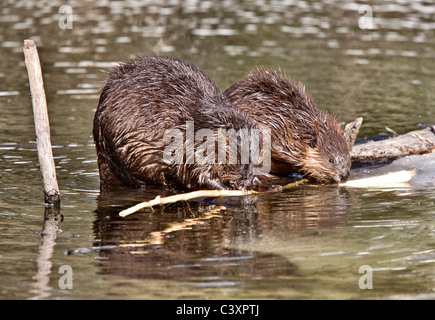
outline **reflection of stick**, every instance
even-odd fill
[[[33,110],[39,162],[43,179],[45,199],[45,203],[57,206],[61,205],[58,186],[56,178],[55,164],[53,159],[51,142],[50,137],[50,130],[46,100],[40,63],[36,46],[33,40],[25,40],[23,49],[25,57],[25,62],[28,74],[32,99]]]
[[[153,200],[145,202],[140,203],[128,209],[122,211],[118,214],[122,217],[129,215],[141,209],[158,205],[166,204],[175,202],[180,201],[203,197],[214,197],[237,196],[241,196],[251,194],[255,194],[258,192],[250,191],[245,192],[237,190],[202,190],[188,193],[171,196],[162,198],[158,196]]]
[[[163,244],[165,235],[176,231],[192,229],[194,226],[205,223],[205,221],[215,217],[220,217],[222,216],[215,214],[225,209],[223,206],[219,206],[203,213],[202,213],[200,218],[187,219],[183,219],[183,221],[179,222],[170,223],[168,227],[162,230],[151,232],[149,235],[149,244],[159,245]]]
[[[364,187],[362,188],[371,187],[386,187],[403,186],[409,182],[416,174],[416,169],[408,171],[404,170],[383,175],[379,176],[361,179],[354,180],[350,180],[345,183],[341,183],[340,186],[359,187]]]
[[[32,277],[35,281],[32,292],[35,295],[28,299],[35,300],[46,299],[50,297],[52,291],[50,285],[50,276],[52,265],[52,261],[51,261],[56,241],[57,233],[59,232],[58,223],[58,217],[60,216],[59,207],[46,207],[43,228],[41,235],[41,239],[36,260],[36,274]]]

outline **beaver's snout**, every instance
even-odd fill
[[[341,182],[346,182],[348,179],[350,175],[350,171],[349,170],[345,170],[340,176]]]

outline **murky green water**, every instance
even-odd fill
[[[368,13],[358,12],[362,5],[345,1],[146,1],[69,1],[74,18],[59,11],[63,1],[6,1],[0,5],[0,299],[177,299],[181,298],[204,299],[435,299],[435,191],[431,166],[423,168],[428,179],[406,189],[380,190],[301,186],[282,193],[220,203],[206,202],[181,203],[121,218],[116,215],[123,208],[156,196],[154,192],[136,191],[99,197],[96,157],[91,135],[93,115],[105,75],[102,71],[135,56],[170,55],[194,63],[212,77],[223,90],[257,66],[273,66],[302,81],[319,106],[328,110],[345,123],[364,116],[360,138],[384,132],[386,126],[401,134],[435,121],[435,3],[428,1],[371,1],[374,29],[361,29],[358,24]],[[30,97],[22,49],[23,39],[36,40],[41,59],[48,102],[57,174],[62,194],[61,218],[54,219],[49,212],[45,221],[41,181],[37,157]],[[64,286],[68,282],[59,271],[62,266],[70,266],[72,290]],[[377,170],[369,167],[352,171],[354,176],[372,175]],[[420,158],[415,163],[431,163]],[[371,284],[373,289],[360,289]]]

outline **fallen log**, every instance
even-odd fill
[[[354,145],[351,151],[351,158],[352,162],[357,161],[368,161],[376,159],[387,159],[396,158],[402,156],[429,153],[435,151],[435,125],[422,130],[418,130],[407,133],[406,134],[380,141],[373,141],[358,145]]]

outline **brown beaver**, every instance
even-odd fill
[[[102,91],[94,119],[93,134],[97,151],[101,190],[108,190],[117,186],[140,187],[147,185],[158,185],[186,189],[238,189],[249,188],[259,184],[259,180],[253,173],[253,164],[240,161],[240,148],[238,148],[238,158],[232,162],[209,161],[200,163],[189,156],[186,151],[190,142],[197,149],[205,141],[203,137],[195,138],[186,134],[191,125],[197,135],[200,130],[208,130],[214,134],[219,129],[233,129],[238,132],[243,129],[258,129],[255,123],[242,111],[234,107],[231,103],[208,77],[196,67],[175,58],[163,57],[148,57],[134,60],[127,64],[121,65],[111,72]],[[166,156],[171,158],[172,162],[165,158],[165,154],[176,139],[176,135],[164,136],[172,130],[182,133],[181,151],[186,152],[180,155],[174,155],[176,148],[170,149]],[[241,139],[238,137],[237,142],[239,147]]]
[[[320,183],[337,183],[347,179],[350,173],[351,162],[348,147],[339,123],[331,116],[317,108],[313,100],[305,91],[304,86],[291,80],[283,74],[270,69],[264,68],[252,72],[244,79],[228,88],[224,93],[236,107],[250,115],[261,128],[271,128],[272,144],[272,173],[291,173],[298,172]]]

